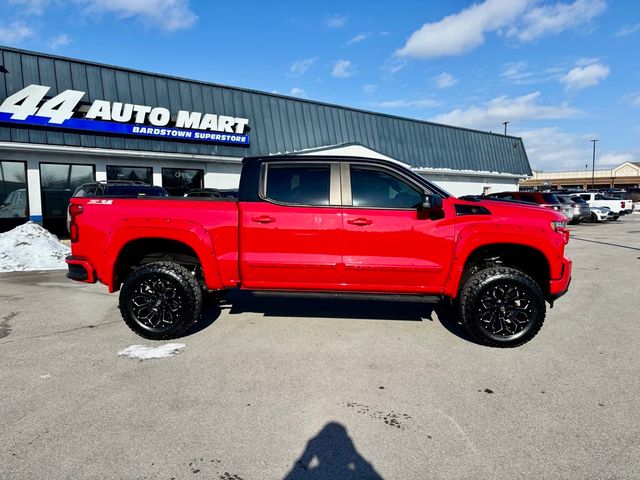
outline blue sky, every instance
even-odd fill
[[[640,162],[640,3],[634,0],[502,0],[429,2],[423,1],[256,1],[232,2],[193,0],[0,0],[0,44],[53,53],[60,55],[266,91],[461,126],[503,132],[503,121],[509,121],[508,133],[523,137],[533,168],[546,171],[591,168],[591,139],[598,138],[596,167],[606,168],[628,160]]]

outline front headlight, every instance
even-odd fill
[[[553,221],[550,223],[552,230],[553,230],[557,232],[566,229],[566,225],[567,225],[566,221]]]

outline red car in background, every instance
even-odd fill
[[[560,212],[562,211],[562,204],[553,193],[543,192],[527,192],[516,191],[512,192],[501,192],[487,195],[487,198],[503,199],[508,200],[514,200],[533,204]]]

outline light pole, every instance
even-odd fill
[[[508,121],[503,122],[502,123],[504,126],[504,135],[507,135],[507,127],[508,123],[511,123]]]
[[[593,147],[592,166],[592,177],[591,188],[594,189],[595,166],[595,157],[596,147],[596,143],[599,139],[591,139],[593,140],[589,140],[593,143]]]

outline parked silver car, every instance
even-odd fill
[[[566,194],[556,194],[556,196],[562,205],[562,211],[565,215],[570,223],[575,224],[584,221],[588,221],[591,216],[591,211],[587,202],[578,196]]]

